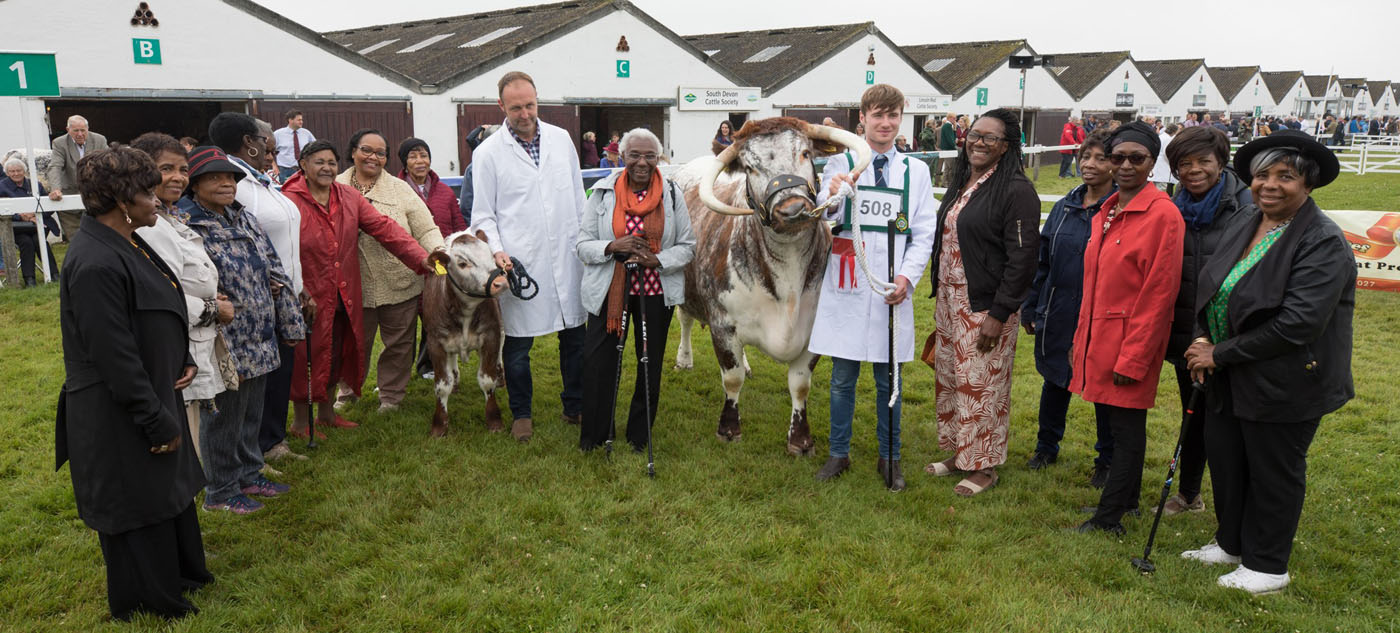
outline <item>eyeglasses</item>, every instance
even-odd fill
[[[387,158],[387,150],[376,150],[367,146],[361,145],[356,149],[360,152],[368,156],[375,156],[382,159]]]
[[[645,153],[645,154],[634,152],[628,152],[625,156],[626,160],[630,162],[643,161],[650,163],[656,163],[659,157],[657,153]]]
[[[1110,162],[1116,166],[1122,165],[1126,161],[1130,163],[1134,166],[1141,166],[1153,157],[1146,154],[1133,154],[1127,155],[1123,154],[1113,153],[1107,157]]]
[[[987,135],[977,132],[968,132],[966,136],[966,141],[969,143],[976,143],[981,142],[988,145],[994,145],[1006,140],[1006,137],[994,135]]]

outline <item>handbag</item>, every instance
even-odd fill
[[[214,344],[215,358],[219,373],[227,390],[234,391],[238,389],[240,381],[234,361],[229,351],[223,334],[220,329],[216,329]]]

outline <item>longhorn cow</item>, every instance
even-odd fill
[[[792,405],[786,448],[793,455],[812,455],[814,445],[808,424],[806,406],[812,372],[819,358],[807,350],[831,242],[831,231],[816,209],[815,194],[819,182],[812,162],[817,152],[829,153],[843,146],[856,154],[856,173],[871,161],[869,146],[855,135],[839,129],[809,124],[794,118],[780,117],[748,122],[736,133],[734,143],[716,157],[693,160],[673,177],[684,190],[696,240],[695,257],[686,271],[685,302],[681,307],[681,334],[676,366],[684,370],[694,366],[690,335],[695,320],[707,326],[720,367],[726,396],[716,432],[722,442],[741,439],[739,396],[748,368],[744,347],[751,345],[788,366],[788,384]]]

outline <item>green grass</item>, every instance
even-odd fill
[[[713,439],[723,392],[705,331],[696,332],[696,370],[670,370],[679,329],[672,327],[656,437],[658,478],[646,479],[643,458],[623,449],[610,460],[576,451],[577,429],[560,423],[555,345],[546,337],[535,347],[536,436],[528,446],[482,429],[480,397],[470,383],[451,399],[455,426],[443,441],[426,437],[433,399],[427,381],[414,380],[403,410],[379,416],[372,390],[346,413],[363,427],[334,431],[309,462],[278,462],[294,491],[251,517],[199,514],[215,583],[193,595],[203,613],[170,626],[147,616],[128,626],[107,623],[103,568],[96,535],[77,518],[67,469],[53,471],[53,404],[62,380],[56,287],[0,291],[0,313],[8,331],[0,347],[0,604],[0,631],[625,631],[1393,631],[1400,608],[1400,495],[1397,360],[1400,343],[1400,295],[1358,292],[1354,365],[1357,399],[1324,420],[1311,451],[1308,496],[1291,564],[1294,582],[1282,595],[1254,598],[1213,584],[1223,570],[1181,561],[1176,554],[1209,541],[1215,522],[1210,512],[1167,518],[1158,535],[1155,576],[1138,576],[1127,560],[1141,554],[1150,520],[1129,520],[1125,538],[1066,534],[1099,495],[1085,483],[1092,456],[1093,426],[1090,406],[1075,402],[1059,463],[1039,473],[1023,467],[1034,445],[1039,378],[1034,371],[1029,338],[1021,340],[1014,377],[1010,456],[997,487],[971,500],[953,495],[954,480],[925,476],[921,464],[947,456],[937,450],[932,372],[919,362],[906,365],[904,450],[909,490],[886,493],[874,472],[874,406],[868,371],[860,388],[851,474],[830,484],[812,480],[822,458],[792,459],[783,452],[788,402],[784,368],[757,353],[742,400],[744,440],[727,446]],[[1174,385],[1165,371],[1149,426],[1142,506],[1155,504],[1179,420]],[[828,362],[817,368],[810,405],[819,454],[825,454]],[[920,341],[932,324],[926,283],[915,309]]]

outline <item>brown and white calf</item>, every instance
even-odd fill
[[[449,419],[446,403],[459,382],[459,361],[475,350],[479,356],[477,382],[485,397],[484,420],[488,430],[497,432],[505,430],[494,391],[505,384],[502,360],[502,349],[505,333],[497,296],[508,285],[505,277],[496,267],[484,232],[461,231],[448,236],[445,251],[435,251],[429,256],[444,272],[426,280],[422,297],[426,343],[434,371],[437,402],[432,420],[431,435],[439,438],[446,433]]]
[[[848,132],[784,117],[749,122],[736,134],[734,143],[717,157],[693,160],[673,177],[684,190],[696,239],[695,256],[686,271],[685,301],[680,316],[682,329],[676,366],[686,370],[694,365],[690,337],[694,321],[708,325],[726,393],[716,435],[726,442],[741,439],[738,399],[748,368],[744,347],[751,344],[774,359],[788,364],[788,387],[792,405],[787,434],[787,451],[794,455],[811,455],[814,447],[807,420],[806,404],[813,370],[819,357],[807,351],[831,243],[830,226],[814,211],[817,180],[812,160],[818,152],[830,152],[844,146],[858,155],[857,166],[870,162],[868,144]]]

